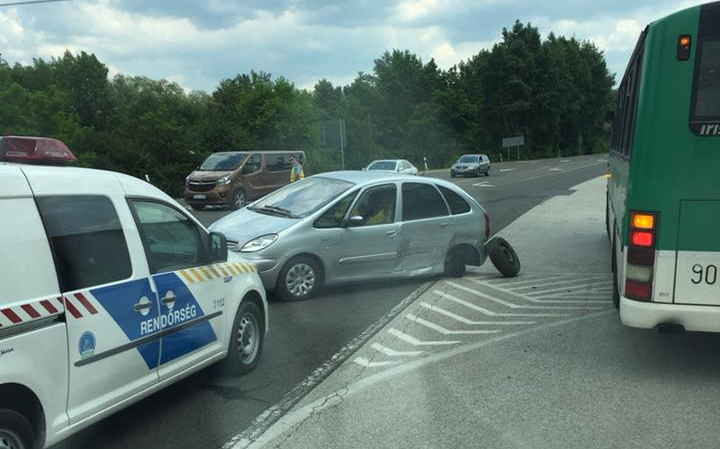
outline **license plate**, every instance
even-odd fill
[[[720,255],[712,252],[683,252],[678,253],[676,278],[675,303],[713,305],[720,305]]]
[[[201,195],[195,194],[197,195],[193,195],[193,199],[206,199],[206,195]]]

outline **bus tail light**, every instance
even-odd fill
[[[690,58],[691,48],[691,35],[682,35],[678,37],[677,55],[677,59],[682,61],[686,61]]]
[[[636,300],[650,301],[652,293],[652,285],[654,270],[657,221],[657,215],[653,213],[632,211],[630,217],[630,234],[627,257],[625,292],[626,297]]]

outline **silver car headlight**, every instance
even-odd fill
[[[230,183],[232,179],[232,174],[228,174],[218,179],[217,182],[218,185],[225,185]]]
[[[240,248],[240,252],[256,252],[266,248],[275,242],[278,238],[278,234],[268,234],[254,239],[248,242]]]

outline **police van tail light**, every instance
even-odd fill
[[[643,212],[631,211],[630,218],[630,230],[628,246],[625,291],[625,296],[631,299],[649,301],[652,295],[652,286],[655,258],[656,234],[658,219],[657,214],[653,212]]]
[[[60,165],[76,161],[76,158],[64,142],[56,139],[40,137],[12,136],[2,136],[0,139],[0,161],[22,163],[30,163],[48,165]]]

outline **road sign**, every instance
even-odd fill
[[[516,137],[503,138],[503,145],[502,143],[503,148],[514,147],[516,147],[524,145],[524,136],[514,136]]]
[[[345,120],[343,119],[334,119],[332,120],[321,123],[321,144],[330,147],[340,148],[342,165],[343,170],[345,169],[344,156],[344,150],[347,146]]]

